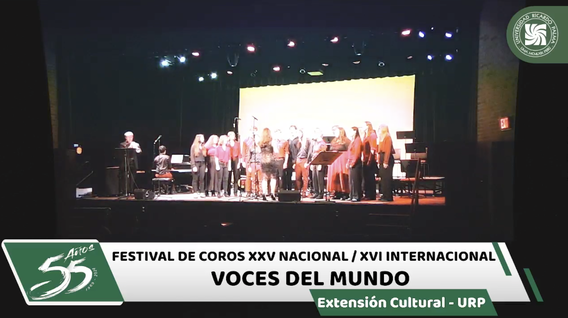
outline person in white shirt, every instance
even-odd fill
[[[127,195],[133,193],[134,185],[134,176],[138,168],[138,159],[136,155],[131,158],[127,158],[128,162],[128,167],[124,167],[124,159],[119,158],[120,162],[119,179],[119,187],[121,195]],[[128,132],[124,133],[125,141],[120,144],[120,148],[127,149],[135,149],[136,153],[139,154],[142,152],[140,145],[134,141],[134,134],[130,131],[126,131]],[[130,170],[128,181],[125,181],[126,177],[125,170]],[[125,189],[125,183],[127,183],[128,189]]]
[[[139,144],[133,140],[134,138],[134,134],[130,131],[129,131],[124,134],[125,140],[122,144],[121,142],[121,148],[127,148],[136,149],[136,153],[140,154],[142,151]]]

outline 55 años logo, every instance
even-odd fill
[[[72,259],[76,256],[81,256],[95,249],[92,243],[89,247],[78,247],[70,250],[65,258],[63,253],[59,255],[47,258],[43,264],[37,269],[43,273],[52,272],[60,272],[61,276],[62,276],[60,282],[56,287],[42,293],[41,291],[43,286],[52,282],[48,280],[34,285],[30,288],[29,293],[30,298],[34,300],[43,300],[51,298],[60,294],[63,292],[66,294],[71,294],[84,289],[88,290],[92,287],[97,276],[96,268],[90,268],[78,264],[85,263],[86,257],[75,260]],[[73,274],[83,274],[83,280],[78,284],[71,288],[68,287],[71,285]],[[52,265],[62,259],[66,262],[69,258],[71,259],[67,267],[55,265]]]
[[[28,305],[106,305],[110,306],[122,304],[123,298],[119,288],[100,243],[95,240],[3,240],[2,247],[24,299]]]

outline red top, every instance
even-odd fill
[[[218,162],[227,163],[230,161],[231,157],[231,149],[230,147],[226,147],[224,150],[222,146],[218,146],[215,151],[215,155],[218,159],[220,161]]]
[[[217,147],[208,147],[207,150],[207,155],[211,157],[215,157],[216,155],[216,151]]]
[[[241,158],[240,144],[238,141],[234,141],[234,145],[231,147],[230,148],[230,156],[232,159],[236,159]],[[230,145],[230,142],[229,143]]]
[[[349,146],[348,151],[348,164],[351,166],[355,165],[357,162],[361,160],[361,155],[363,148],[361,140],[358,136]]]
[[[375,154],[377,151],[378,146],[377,143],[377,134],[373,131],[370,135],[366,136],[365,137],[363,143],[363,160],[367,163],[371,160],[372,150]]]
[[[278,149],[274,149],[275,151],[275,158],[278,159],[284,159],[287,153],[288,155],[289,151],[289,143],[286,139],[286,141],[278,141],[277,144]]]
[[[379,153],[384,151],[384,155],[383,162],[379,162],[379,164],[388,164],[391,154],[394,154],[395,150],[394,151],[391,135],[390,137],[390,134],[386,136],[385,137],[383,141],[379,143],[378,149]]]

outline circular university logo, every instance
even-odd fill
[[[541,12],[530,12],[521,16],[516,22],[514,26],[512,35],[514,44],[518,51],[526,56],[534,58],[539,58],[547,55],[555,48],[558,42],[559,34],[556,22],[548,15]]]

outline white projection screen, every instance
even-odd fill
[[[291,125],[295,125],[309,136],[318,127],[327,137],[332,135],[331,129],[335,124],[345,128],[349,135],[348,128],[354,126],[363,127],[365,121],[370,121],[376,130],[380,124],[387,124],[393,138],[394,146],[400,153],[402,158],[407,158],[403,145],[411,140],[396,140],[396,131],[413,131],[415,75],[408,76],[366,79],[319,83],[300,84],[246,88],[240,90],[239,116],[242,120],[239,124],[241,135],[247,135],[254,123],[260,132],[267,127],[272,130],[280,129],[287,134]],[[395,174],[400,174],[399,169],[395,169]]]

